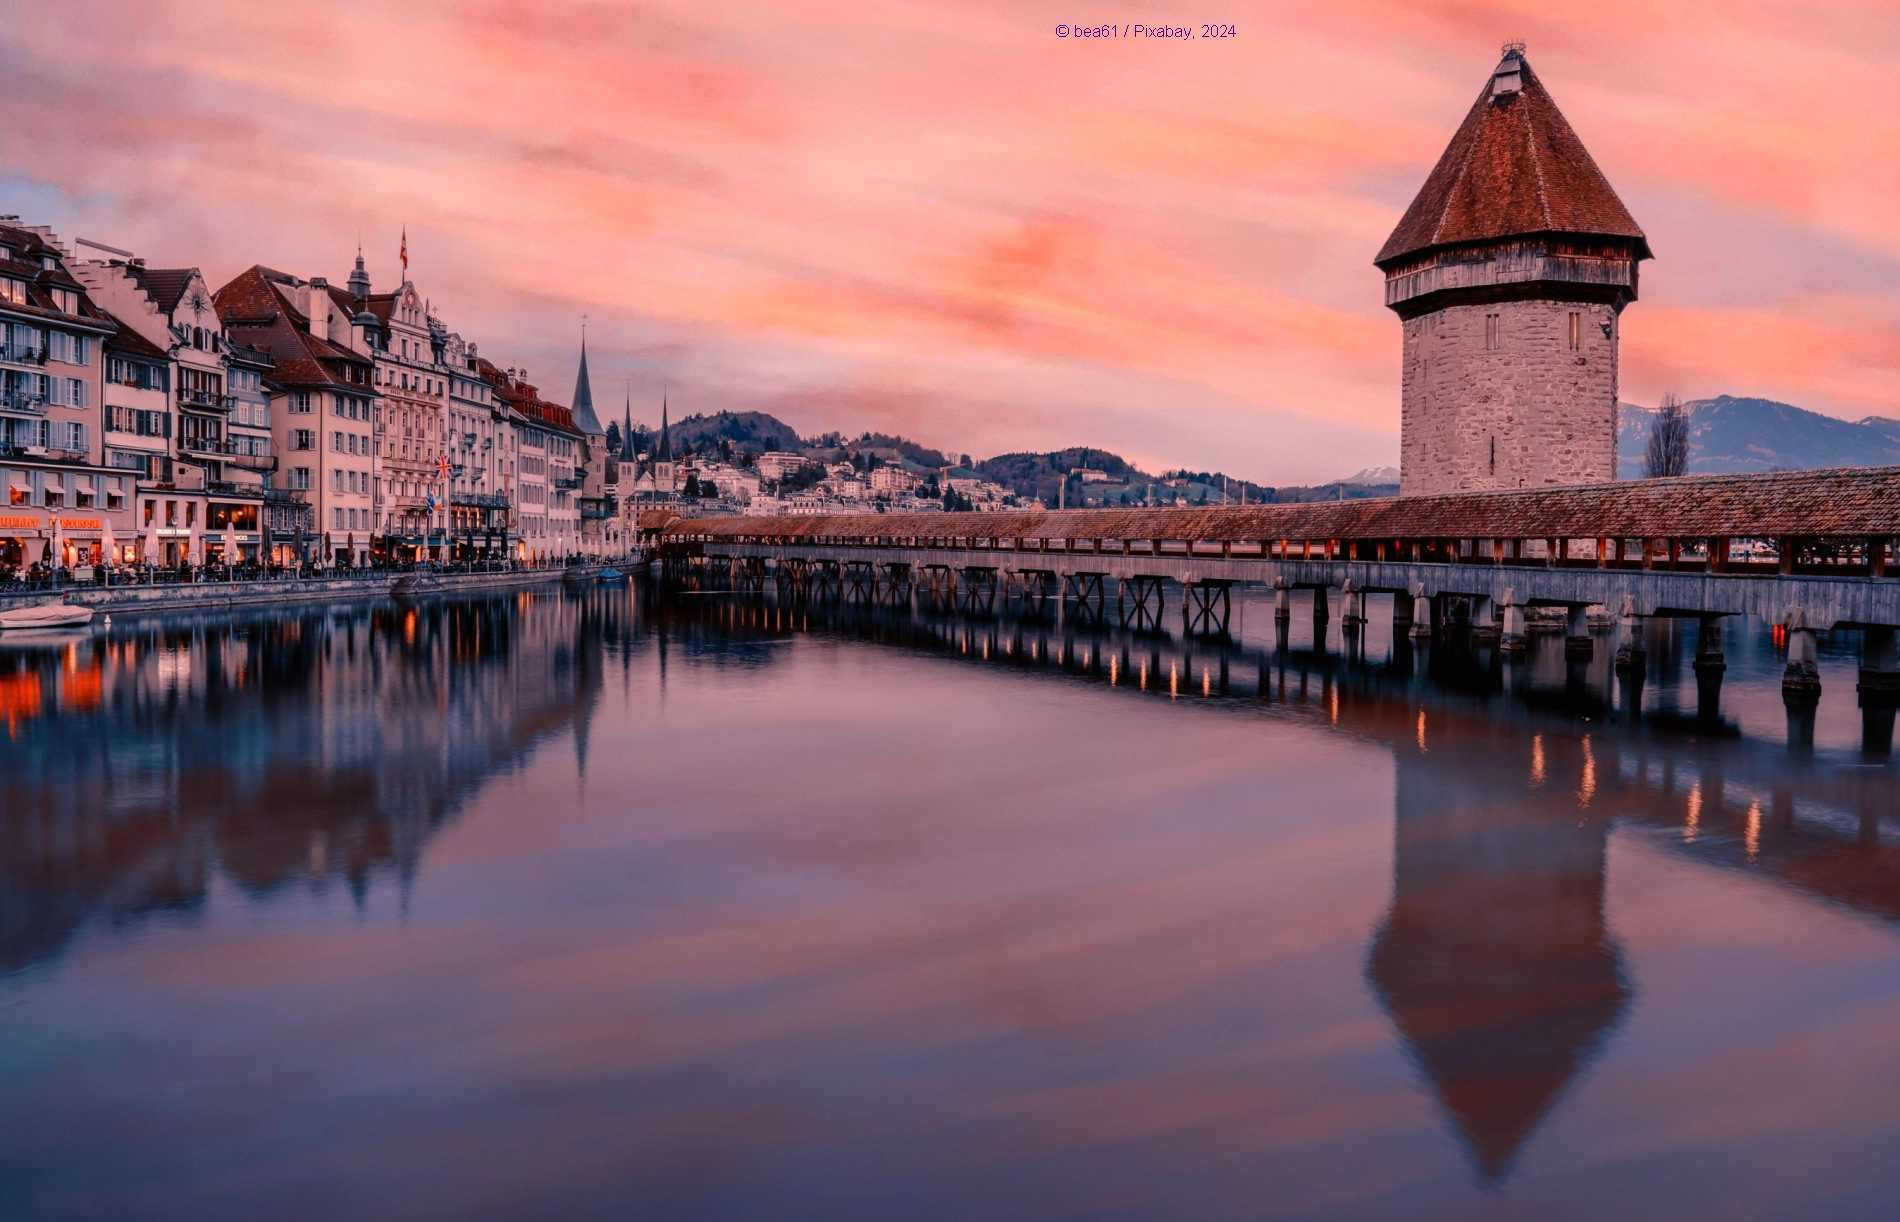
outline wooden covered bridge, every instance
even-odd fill
[[[1050,600],[1099,615],[1111,594],[1139,618],[1158,618],[1170,585],[1182,586],[1183,617],[1189,632],[1225,632],[1232,587],[1259,583],[1279,590],[1278,611],[1287,614],[1286,590],[1311,588],[1317,617],[1340,598],[1347,626],[1363,621],[1366,597],[1392,597],[1395,622],[1422,636],[1455,623],[1498,634],[1505,650],[1522,644],[1526,607],[1565,607],[1574,648],[1591,649],[1587,610],[1601,607],[1624,621],[1618,661],[1640,665],[1641,618],[1755,615],[1790,629],[1789,690],[1817,690],[1812,632],[1839,626],[1866,629],[1863,687],[1900,686],[1893,634],[1900,621],[1900,468],[1869,468],[1654,480],[1317,503],[1158,509],[692,518],[646,522],[656,556],[674,568],[721,566],[736,588],[827,586],[862,596],[919,597],[979,611],[998,595]],[[1708,632],[1700,663],[1719,677],[1718,636]]]

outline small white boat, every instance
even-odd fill
[[[90,624],[95,614],[91,607],[54,603],[0,612],[0,630],[15,630],[77,627]]]

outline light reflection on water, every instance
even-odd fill
[[[1897,1189],[1900,864],[1892,767],[1861,756],[1850,638],[1825,641],[1813,751],[1789,751],[1775,649],[1761,625],[1731,624],[1721,720],[1697,722],[1691,639],[1655,622],[1641,718],[1631,719],[1602,645],[1589,665],[1566,665],[1560,638],[1540,638],[1523,664],[1452,642],[1414,649],[1379,613],[1356,640],[1297,612],[1281,652],[1268,604],[1243,603],[1235,643],[698,595],[600,593],[119,624],[74,643],[0,652],[6,786],[0,790],[0,1213],[11,1216],[1472,1217],[1883,1216]]]

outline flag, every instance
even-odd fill
[[[426,497],[427,512],[433,514],[437,507],[437,496],[432,492]]]
[[[446,455],[442,455],[438,459],[437,467],[439,476],[444,479],[448,478],[450,471],[450,464]]]
[[[400,258],[403,269],[405,281],[407,277],[408,262],[406,246],[406,224],[402,231],[402,235],[400,251]]]

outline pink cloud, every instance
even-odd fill
[[[253,262],[340,276],[362,231],[376,276],[390,277],[396,231],[408,225],[416,279],[451,325],[561,387],[579,314],[590,314],[609,379],[634,375],[644,403],[666,378],[697,408],[809,404],[799,428],[859,430],[909,416],[926,439],[976,453],[1077,442],[1283,482],[1390,460],[1396,450],[1398,324],[1383,308],[1371,256],[1459,120],[1505,37],[1528,38],[1534,64],[1649,233],[1659,256],[1626,323],[1625,394],[1766,394],[1845,416],[1886,409],[1900,393],[1893,294],[1856,288],[1864,262],[1900,259],[1900,76],[1893,73],[1894,17],[1882,5],[1606,4],[1560,10],[1516,0],[1428,7],[1383,0],[1295,3],[1242,23],[1239,39],[1170,46],[1057,39],[1065,6],[757,2],[737,12],[680,4],[344,3],[323,8],[214,2],[159,12],[127,0],[78,0],[19,14],[0,37],[0,163],[60,227],[224,277]],[[1800,290],[1749,274],[1749,241],[1769,222],[1821,249]],[[1729,267],[1671,260],[1671,251],[1709,245],[1708,225],[1739,227]],[[1644,208],[1686,194],[1712,202],[1713,216]],[[1140,19],[1206,17],[1165,2]]]

